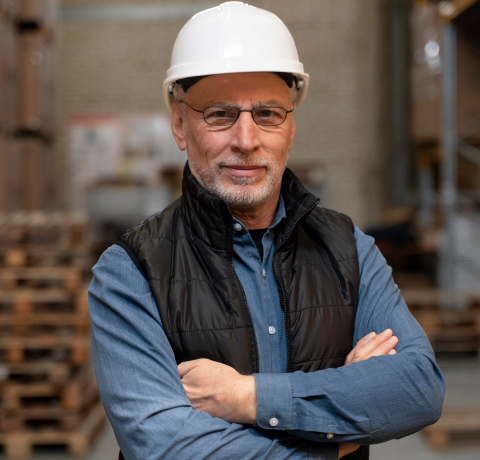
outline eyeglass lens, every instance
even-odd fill
[[[217,126],[226,126],[233,125],[239,117],[240,111],[238,108],[232,107],[210,107],[204,110],[205,121],[210,125]],[[286,109],[277,107],[260,107],[253,109],[252,114],[254,120],[258,125],[265,126],[276,126],[281,124],[285,121],[287,113]]]

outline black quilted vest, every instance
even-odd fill
[[[182,197],[165,209],[125,233],[117,243],[125,249],[148,281],[157,303],[165,332],[174,352],[177,363],[193,359],[206,358],[229,365],[244,375],[258,372],[258,350],[251,317],[245,294],[233,266],[233,222],[231,214],[225,203],[200,185],[191,173],[187,163],[184,173]],[[307,191],[293,173],[288,169],[284,173],[281,192],[284,200],[287,219],[276,230],[276,251],[273,258],[273,269],[284,310],[288,352],[287,372],[300,371],[309,372],[342,366],[345,358],[352,348],[359,282],[359,269],[352,221],[342,214],[318,207],[318,199]],[[368,458],[368,447],[362,447],[355,453],[343,458],[359,460]]]

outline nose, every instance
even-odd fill
[[[254,152],[260,148],[261,143],[260,141],[261,131],[259,127],[254,121],[250,112],[241,112],[236,122],[232,127],[232,136],[230,144],[233,151],[246,154]]]

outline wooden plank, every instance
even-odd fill
[[[409,307],[416,306],[424,306],[434,308],[438,308],[438,305],[464,302],[470,305],[480,305],[480,295],[477,293],[472,293],[460,291],[447,291],[435,289],[409,289],[411,290],[404,289],[402,292],[402,296]]]
[[[81,216],[72,215],[55,212],[49,212],[31,211],[24,212],[0,213],[0,240],[2,250],[9,247],[15,247],[21,245],[46,247],[53,248],[78,247],[91,244],[88,220]]]
[[[455,434],[460,434],[477,433],[480,437],[480,406],[475,407],[447,408],[443,410],[441,417],[438,422],[431,426],[425,428],[421,431],[426,437],[428,441],[434,448],[441,449],[445,449],[451,447],[453,438]]]
[[[93,265],[90,254],[88,250],[78,250],[66,249],[49,252],[41,248],[26,248],[0,249],[0,266],[7,267],[75,267],[84,270],[90,269]]]
[[[0,268],[0,280],[2,290],[15,289],[19,283],[24,281],[29,282],[35,282],[44,283],[48,288],[48,283],[53,282],[61,283],[67,290],[74,291],[79,289],[82,279],[82,271],[75,267],[12,267],[10,268]]]
[[[62,358],[66,361],[78,366],[85,362],[90,348],[90,338],[83,336],[47,336],[19,337],[11,336],[9,337],[0,337],[0,350],[5,356],[7,362],[12,363],[27,362],[29,359],[26,351],[43,351],[53,360],[59,360],[55,352],[64,350],[68,351],[68,357]]]
[[[73,297],[71,292],[59,288],[41,289],[43,290],[35,289],[27,289],[5,290],[0,290],[0,303],[11,303],[23,301],[27,301],[33,303],[63,303],[72,301]]]
[[[12,332],[17,336],[32,335],[48,332],[54,335],[57,331],[62,333],[66,332],[77,335],[83,335],[87,334],[90,328],[90,322],[88,314],[84,311],[71,313],[67,312],[51,312],[41,313],[32,312],[24,314],[19,314],[17,309],[16,313],[0,313],[0,330],[3,330],[5,335]]]
[[[26,430],[31,426],[42,426],[43,430],[47,426],[55,426],[63,431],[68,431],[79,430],[94,405],[98,404],[99,398],[98,389],[94,386],[89,388],[84,397],[84,404],[79,411],[74,412],[59,405],[55,406],[49,405],[36,405],[18,408],[15,412],[0,411],[0,431],[10,432],[21,430]],[[45,422],[49,422],[44,424],[45,426],[39,425]]]
[[[69,363],[46,362],[33,362],[29,363],[17,363],[6,365],[4,364],[0,364],[0,372],[3,376],[3,382],[14,382],[23,383],[32,381],[37,382],[40,380],[56,384],[66,383],[71,376],[72,372],[72,367]]]
[[[90,366],[83,366],[72,379],[62,384],[57,384],[46,382],[21,384],[8,382],[3,385],[3,394],[2,413],[15,413],[25,408],[25,409],[42,406],[51,408],[58,407],[75,412],[81,411],[87,404],[91,402],[93,396],[98,392],[94,376]]]
[[[29,458],[33,453],[34,447],[38,445],[66,445],[69,453],[74,456],[78,457],[82,457],[86,455],[95,436],[98,431],[104,424],[106,417],[102,404],[100,402],[94,406],[78,430],[74,431],[65,431],[52,429],[48,429],[35,431],[19,431],[11,433],[0,433],[0,442],[4,447],[4,451],[8,459],[12,459]]]

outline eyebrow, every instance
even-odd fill
[[[274,99],[269,99],[271,100],[262,101],[258,101],[252,104],[253,108],[265,106],[276,107],[282,107],[281,103],[278,100]],[[215,100],[210,100],[205,103],[205,107],[237,107],[234,102],[230,103],[227,103],[223,101]]]

